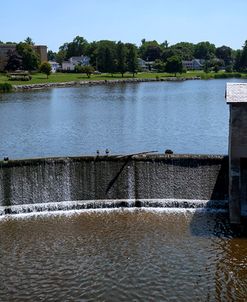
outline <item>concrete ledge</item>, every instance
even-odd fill
[[[155,155],[97,156],[45,158],[0,161],[0,206],[8,206],[68,201],[93,200],[157,200],[161,199],[204,200],[228,200],[228,158],[220,155],[170,155],[159,154]]]

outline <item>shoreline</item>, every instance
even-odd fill
[[[168,77],[166,78],[161,78],[157,79],[153,78],[148,78],[144,79],[138,78],[120,79],[114,80],[94,80],[72,81],[64,82],[44,83],[30,84],[24,85],[26,84],[20,85],[13,85],[12,87],[14,92],[18,91],[37,90],[51,88],[58,88],[75,87],[79,87],[87,85],[89,86],[102,85],[106,85],[123,84],[132,83],[153,82],[169,81],[178,82],[190,80],[201,80],[201,77],[182,78],[172,77]]]

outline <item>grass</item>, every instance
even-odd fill
[[[25,85],[29,84],[50,83],[62,82],[79,81],[102,80],[102,81],[107,80],[122,79],[121,74],[113,74],[115,75],[108,74],[92,75],[90,79],[84,74],[70,73],[59,73],[51,74],[47,80],[46,75],[39,73],[33,73],[31,81],[10,81],[4,73],[0,73],[0,84],[8,82],[13,85]],[[233,73],[227,73],[222,71],[217,73],[212,72],[208,73],[201,71],[188,71],[187,73],[177,74],[177,78],[188,78],[201,77],[202,79],[225,78],[238,77],[247,78],[247,74]],[[173,77],[173,74],[163,73],[153,73],[141,72],[136,75],[136,78],[143,79],[164,79],[168,77]],[[129,79],[133,77],[131,73],[124,74],[124,79]]]

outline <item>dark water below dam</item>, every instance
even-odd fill
[[[106,148],[110,149],[113,154],[122,154],[156,150],[162,153],[167,149],[171,149],[178,153],[217,154],[227,154],[228,142],[228,107],[225,103],[224,95],[226,82],[239,80],[210,80],[206,81],[164,82],[149,83],[89,86],[78,88],[57,88],[40,91],[33,91],[0,95],[0,158],[7,156],[11,158],[22,158],[56,156],[67,156],[89,154],[95,154],[97,149],[103,154]]]
[[[10,219],[6,217],[0,219],[0,297],[2,302],[13,301],[245,301],[247,294],[247,239],[236,237],[229,225],[226,213],[217,211],[166,209],[119,209],[97,211],[69,212],[65,215],[31,216],[14,216]]]

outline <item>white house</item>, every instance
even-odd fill
[[[85,66],[90,65],[90,58],[87,56],[82,56],[84,55],[77,57],[72,57],[67,61],[62,62],[62,70],[66,71],[72,71],[74,70],[76,65],[78,65]]]
[[[60,68],[60,64],[54,61],[49,61],[48,63],[50,64],[52,69],[51,70],[52,73],[54,73]]]

